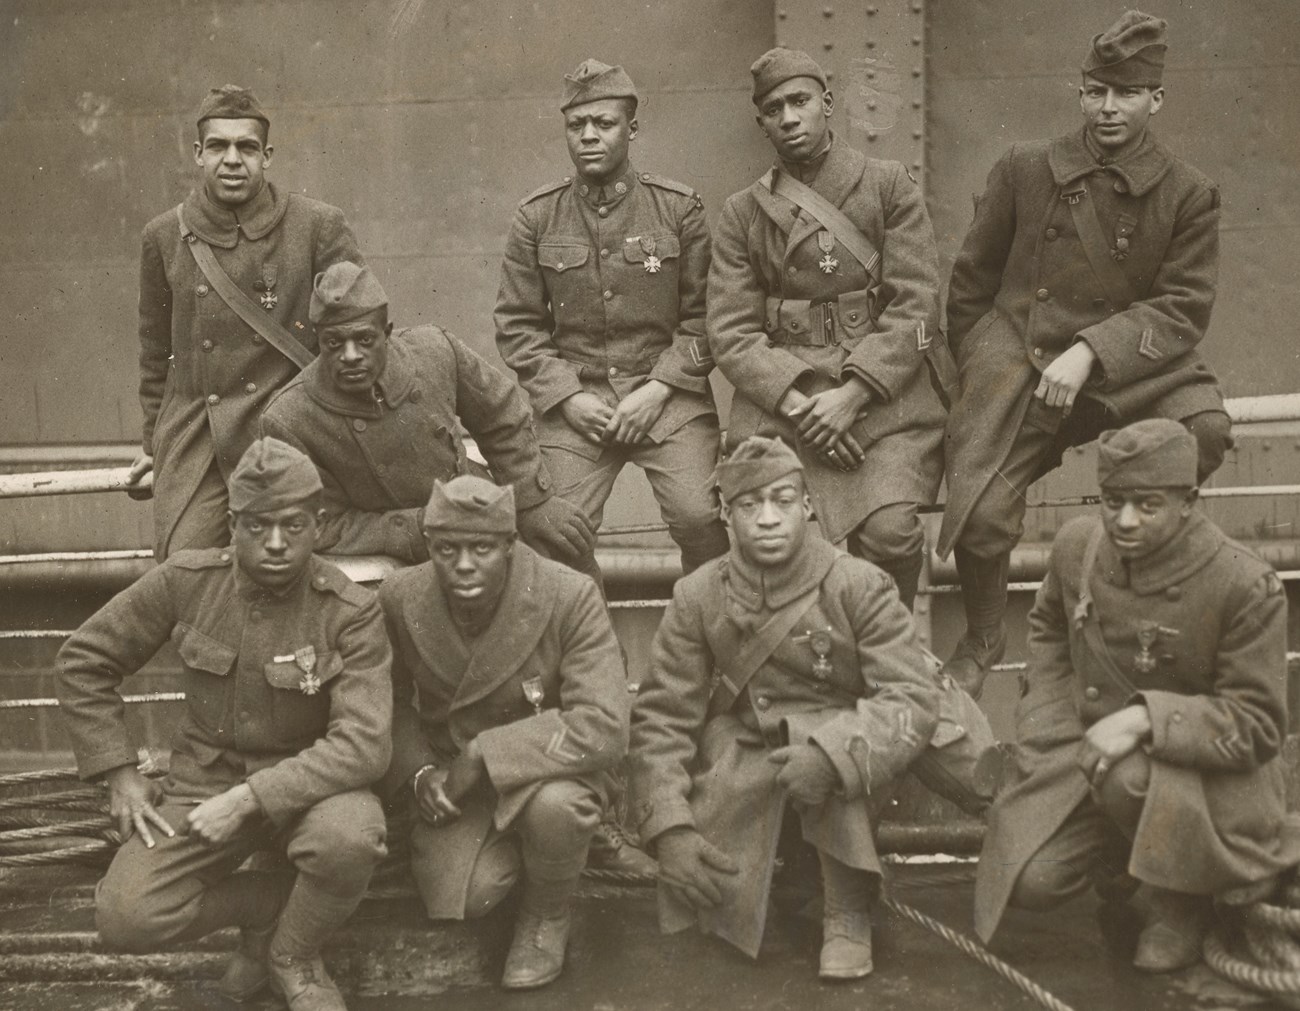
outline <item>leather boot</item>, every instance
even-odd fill
[[[364,887],[354,895],[340,896],[325,890],[319,883],[303,874],[299,874],[271,941],[268,962],[272,986],[285,1000],[291,1011],[347,1011],[341,994],[325,970],[319,954],[324,941],[341,926],[356,908],[364,893]]]
[[[860,979],[873,971],[871,928],[868,910],[871,892],[869,873],[843,864],[819,850],[824,888],[823,941],[820,956],[819,977],[828,980]]]
[[[1147,924],[1140,934],[1133,964],[1137,969],[1153,973],[1170,972],[1196,965],[1201,960],[1201,946],[1209,927],[1212,909],[1210,901],[1206,896],[1186,894],[1144,885],[1139,891],[1141,901],[1148,911]]]
[[[326,971],[319,955],[303,958],[273,953],[268,960],[272,987],[284,1000],[291,1011],[346,1011],[346,1005],[340,992]]]
[[[875,564],[891,576],[897,588],[901,602],[911,612],[913,608],[918,588],[920,575],[924,560],[922,548],[903,557],[883,562],[877,561]]]
[[[591,838],[587,864],[594,869],[619,872],[640,877],[653,878],[658,872],[658,864],[632,841],[627,832],[607,812],[606,820],[602,821]]]
[[[550,983],[559,976],[563,968],[568,937],[571,925],[571,901],[578,879],[577,874],[550,880],[537,880],[529,871],[514,934],[503,973],[502,986],[506,989],[535,989]]]
[[[275,920],[264,926],[241,928],[239,946],[228,962],[225,970],[215,988],[218,993],[229,1000],[239,1003],[251,1001],[270,983],[270,972],[268,962],[270,944],[276,928]]]
[[[1006,553],[990,558],[980,558],[959,547],[954,551],[968,627],[943,671],[974,698],[979,698],[987,673],[1005,654],[1007,635],[1004,619],[1006,609],[1010,554]]]

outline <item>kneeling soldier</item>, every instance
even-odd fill
[[[1196,963],[1214,895],[1240,900],[1262,896],[1276,872],[1297,860],[1297,842],[1284,832],[1285,793],[1280,752],[1287,728],[1286,598],[1276,573],[1195,510],[1198,455],[1197,437],[1176,421],[1156,418],[1101,435],[1098,467],[1102,493],[1101,517],[1072,520],[1059,532],[1030,620],[1030,662],[1017,712],[1018,763],[993,808],[977,880],[975,924],[986,940],[995,930],[1007,905],[1044,911],[1086,891],[1091,880],[1113,885],[1126,869],[1146,917],[1133,964],[1147,971],[1170,971]]]
[[[899,776],[921,755],[936,729],[941,693],[893,582],[882,570],[809,535],[811,508],[798,455],[781,441],[752,436],[719,467],[718,478],[734,544],[729,554],[679,581],[654,643],[653,666],[634,707],[631,755],[633,809],[642,838],[656,845],[661,868],[660,923],[666,932],[696,923],[755,958],[760,947],[778,837],[788,798],[801,818],[804,838],[819,851],[825,894],[824,935],[820,972],[824,979],[860,978],[873,970],[868,906],[880,874],[872,827]]]
[[[629,705],[621,655],[596,585],[586,578],[517,544],[514,492],[469,475],[446,483],[436,482],[423,519],[431,562],[399,572],[384,583],[379,595],[394,648],[394,759],[386,781],[389,789],[413,788],[416,817],[412,835],[413,874],[430,918],[459,919],[484,915],[503,899],[523,872],[523,901],[501,984],[511,990],[539,987],[555,979],[562,969],[570,921],[571,898],[627,744]]]
[[[275,439],[253,442],[232,474],[229,489],[232,547],[178,552],[113,599],[70,638],[58,655],[60,697],[82,777],[107,780],[112,812],[126,840],[96,891],[96,924],[107,947],[140,953],[237,925],[243,940],[218,988],[227,996],[244,1001],[271,982],[295,1011],[343,1009],[343,1000],[320,962],[321,943],[353,913],[386,849],[384,812],[367,787],[381,777],[390,757],[390,649],[375,596],[312,554],[319,524],[321,483],[307,457]],[[182,659],[187,711],[174,740],[169,776],[159,785],[137,771],[117,687],[171,638]],[[285,846],[297,878],[264,871],[237,871],[248,855],[273,843]]]

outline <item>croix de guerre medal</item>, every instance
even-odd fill
[[[521,688],[526,699],[532,706],[536,715],[541,715],[544,694],[541,677],[534,677],[522,681]]]
[[[648,236],[642,236],[639,241],[642,249],[646,256],[644,263],[644,268],[647,273],[656,273],[660,272],[662,265],[662,261],[655,254],[657,244],[655,238]]]
[[[819,269],[825,274],[832,274],[836,272],[839,266],[839,261],[832,254],[835,244],[835,237],[828,231],[822,230],[817,233],[817,244],[823,254],[818,263]]]
[[[294,652],[294,661],[303,674],[298,686],[304,695],[313,695],[319,692],[321,686],[321,682],[314,672],[317,660],[314,647],[309,645]]]
[[[277,268],[275,264],[263,264],[262,281],[258,286],[261,291],[259,302],[265,310],[270,311],[274,309],[278,303],[278,295],[274,290],[277,278]]]
[[[833,665],[829,658],[831,654],[833,642],[830,627],[822,629],[811,630],[793,640],[797,643],[808,643],[815,656],[811,671],[812,675],[817,682],[822,683],[828,682],[833,672]]]

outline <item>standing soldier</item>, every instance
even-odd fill
[[[720,432],[707,376],[713,365],[703,348],[709,240],[700,197],[690,187],[631,167],[628,149],[637,132],[637,91],[624,69],[588,59],[566,78],[562,105],[568,148],[577,175],[540,188],[519,205],[508,237],[495,316],[498,348],[531,398],[544,459],[557,484],[556,493],[584,509],[596,529],[618,473],[627,462],[643,467],[687,572],[729,548],[709,480],[717,461]]]
[[[820,974],[825,979],[859,979],[873,970],[869,904],[877,889],[880,869],[873,828],[898,779],[923,752],[939,724],[940,692],[891,579],[876,566],[851,557],[808,532],[811,509],[799,457],[781,441],[754,437],[741,444],[718,469],[718,480],[734,543],[729,554],[680,581],[654,640],[652,668],[634,706],[631,746],[631,806],[643,839],[655,846],[660,864],[660,924],[668,932],[696,924],[756,958],[761,943],[778,838],[788,799],[802,822],[802,837],[819,850],[825,899]]]
[[[893,577],[905,606],[912,604],[922,563],[924,535],[916,507],[933,502],[942,476],[941,451],[944,411],[926,366],[938,320],[938,276],[933,233],[919,188],[900,164],[864,158],[829,128],[834,103],[822,68],[805,53],[777,47],[751,65],[757,121],[776,151],[779,162],[754,184],[728,199],[718,224],[709,283],[708,336],[719,368],[737,389],[727,430],[732,446],[753,433],[776,434],[798,444],[808,488],[823,534],[834,543],[848,538],[849,552],[876,563]]]
[[[58,655],[59,693],[81,776],[108,781],[111,808],[125,840],[96,891],[96,926],[108,948],[143,953],[231,926],[241,927],[242,942],[217,989],[232,1000],[248,1000],[270,982],[294,1011],[331,1011],[345,1006],[319,960],[321,944],[357,907],[385,850],[385,816],[369,786],[382,776],[391,752],[390,650],[376,596],[312,554],[318,530],[321,484],[315,468],[302,453],[272,438],[251,444],[230,477],[229,496],[233,547],[178,552],[120,594],[72,635]],[[160,786],[138,772],[117,688],[171,638],[182,660],[187,711],[174,740],[169,774]],[[286,847],[297,878],[239,868],[251,853],[273,844]]]
[[[945,669],[975,695],[1006,648],[1004,619],[1010,554],[1023,532],[1027,487],[1058,465],[1065,448],[1088,442],[1121,419],[1164,417],[1185,423],[1199,444],[1198,478],[1214,473],[1231,443],[1230,427],[1216,379],[1195,349],[1208,326],[1217,282],[1219,202],[1218,188],[1152,138],[1147,122],[1162,107],[1166,22],[1129,10],[1107,31],[1095,37],[1083,62],[1080,98],[1084,128],[1052,141],[1015,145],[995,164],[953,271],[948,298],[949,340],[960,370],[961,392],[949,422],[946,453],[948,491],[939,549],[944,556],[955,547],[968,628]]]
[[[313,276],[338,260],[361,262],[356,240],[339,209],[299,195],[280,191],[264,177],[272,156],[268,119],[251,91],[231,85],[209,91],[200,108],[194,154],[202,180],[181,205],[158,216],[144,229],[139,302],[140,396],[144,414],[143,451],[131,468],[132,482],[153,470],[155,553],[160,561],[178,549],[227,545],[227,481],[245,449],[257,436],[257,419],[269,397],[315,355],[315,340],[307,319]]]
[[[484,456],[496,481],[512,485],[519,510],[518,525],[524,540],[547,555],[577,567],[592,568],[593,536],[584,513],[552,493],[552,482],[540,458],[527,401],[517,385],[446,331],[431,325],[392,331],[386,294],[369,268],[345,262],[330,266],[316,278],[309,312],[321,355],[271,400],[262,419],[262,431],[302,448],[318,466],[325,488],[325,519],[318,549],[344,554],[385,554],[409,563],[428,560],[420,517],[434,480],[450,480],[470,466],[459,434],[462,422]]]
[[[1211,913],[1211,895],[1237,904],[1268,896],[1276,874],[1300,859],[1300,837],[1284,830],[1286,792],[1282,746],[1287,730],[1286,596],[1272,568],[1225,535],[1195,508],[1202,453],[1194,436],[1174,420],[1152,419],[1101,435],[1098,468],[1102,497],[1101,518],[1076,518],[1059,531],[1030,619],[1030,660],[1017,710],[1018,767],[992,809],[976,887],[976,927],[987,941],[1008,905],[1046,911],[1100,883],[1116,894],[1134,887],[1146,919],[1133,964],[1149,972],[1170,971],[1196,963]]]
[[[412,869],[429,917],[459,919],[485,915],[523,878],[521,907],[502,982],[507,989],[532,989],[554,980],[562,970],[569,927],[571,899],[603,808],[615,783],[613,773],[626,754],[629,706],[620,651],[598,590],[591,581],[515,542],[514,492],[470,475],[435,484],[423,517],[430,561],[388,578],[379,594],[394,647],[394,758],[386,780],[389,790],[413,789]]]

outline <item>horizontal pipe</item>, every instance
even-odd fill
[[[0,499],[7,499],[62,495],[83,494],[152,488],[152,474],[146,474],[138,484],[128,482],[130,467],[108,468],[32,472],[0,475]]]

